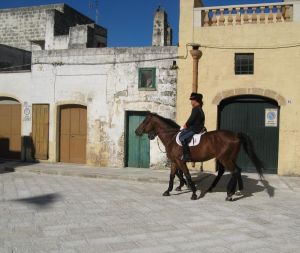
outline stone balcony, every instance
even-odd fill
[[[300,2],[277,2],[277,3],[242,5],[235,5],[206,7],[194,8],[194,26],[199,27],[226,26],[233,26],[251,24],[268,24],[288,22],[300,21]]]

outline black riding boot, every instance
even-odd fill
[[[182,161],[186,162],[190,162],[192,160],[191,157],[190,149],[188,145],[189,144],[184,144],[183,147],[183,152]]]

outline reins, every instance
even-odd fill
[[[163,153],[167,153],[167,152],[162,150],[159,143],[159,138],[157,138],[157,143],[159,150]]]
[[[162,150],[159,143],[159,139],[158,134],[162,132],[161,131],[156,134],[157,139],[157,143],[158,147],[161,152],[166,154],[167,152]],[[166,145],[167,146],[169,146],[173,139],[177,137],[176,136],[177,134],[174,134],[174,135],[170,141],[171,142]],[[166,132],[171,132],[169,131],[163,131]],[[175,131],[178,133],[177,130]],[[181,132],[180,130],[179,132]]]
[[[172,129],[162,130],[162,129],[156,132],[157,131],[150,132],[149,131],[148,136],[150,140],[156,138],[154,137],[158,137],[159,134],[166,133],[170,133],[174,131],[174,134],[170,140],[166,145],[164,143],[165,149],[165,151],[163,151],[159,143],[159,141],[157,138],[157,143],[159,150],[163,153],[167,153],[167,151],[166,151],[172,142],[174,138],[176,138],[177,133],[180,132],[179,126],[174,122],[170,120],[169,120],[171,122],[166,122],[169,119],[164,119],[164,118],[157,115],[153,115],[151,116],[156,116],[171,128]],[[179,128],[174,127],[170,126],[171,125],[175,125]],[[152,118],[148,118],[149,121]],[[171,123],[173,122],[175,124],[169,124]],[[145,121],[144,123],[146,124]]]

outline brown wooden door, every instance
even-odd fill
[[[60,161],[70,163],[86,163],[86,150],[87,128],[87,111],[86,107],[77,105],[73,105],[69,106],[65,106],[61,107],[60,116]]]
[[[1,104],[0,107],[0,157],[6,159],[20,159],[21,155],[21,104]]]
[[[32,106],[32,142],[33,140],[32,152],[33,158],[43,160],[47,160],[48,158],[49,135],[49,105],[48,105],[37,104]]]

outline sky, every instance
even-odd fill
[[[168,19],[170,24],[173,29],[173,44],[177,45],[178,41],[179,11],[179,0],[98,0],[99,4],[99,19],[98,23],[108,29],[108,46],[111,47],[147,46],[151,46],[152,40],[153,19],[155,11],[159,5],[163,6],[168,14]],[[95,20],[95,10],[90,8],[88,3],[96,0],[0,0],[0,9],[7,8],[19,7],[57,3],[66,3],[80,12]],[[238,5],[243,4],[283,2],[279,0],[204,0],[205,6]]]

